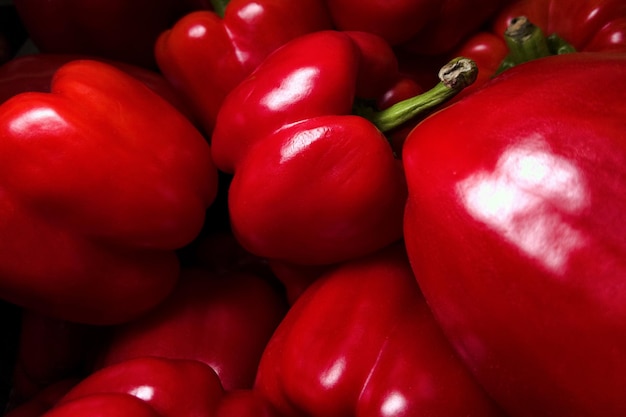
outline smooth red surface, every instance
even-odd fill
[[[148,310],[166,297],[178,278],[179,268],[175,250],[189,243],[201,231],[206,209],[216,196],[217,175],[206,140],[182,114],[139,81],[107,64],[91,61],[78,61],[66,65],[55,74],[50,93],[23,93],[5,102],[0,108],[0,180],[3,196],[0,208],[0,231],[3,237],[0,243],[0,291],[6,300],[58,318],[94,324],[108,324],[126,321]]]
[[[389,417],[410,416],[503,416],[476,383],[443,336],[420,292],[401,244],[397,244],[374,255],[346,263],[317,279],[296,301],[270,341],[263,355],[254,388],[286,416],[328,417],[371,416]]]
[[[290,40],[307,33],[329,29],[333,27],[323,0],[300,0],[296,2],[276,0],[231,0],[228,5],[223,19],[212,11],[197,11],[182,18],[169,30],[163,32],[155,44],[155,55],[160,70],[189,102],[207,135],[211,134],[221,104],[228,93],[247,76],[271,53]]]
[[[508,70],[488,86],[425,120],[408,137],[404,151],[404,165],[410,191],[405,220],[405,239],[414,272],[428,302],[452,344],[486,390],[504,407],[509,416],[618,416],[626,414],[626,398],[622,387],[626,386],[626,294],[624,287],[626,249],[623,192],[626,162],[626,105],[624,101],[626,54],[595,54],[579,53],[541,59]]]
[[[257,255],[302,265],[329,265],[373,252],[401,238],[402,216],[406,194],[403,174],[398,160],[394,158],[391,147],[374,125],[359,116],[322,116],[305,120],[291,125],[262,140],[239,165],[229,190],[229,207],[233,231],[242,245]]]

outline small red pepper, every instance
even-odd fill
[[[160,35],[155,46],[155,53],[160,71],[181,93],[188,101],[207,136],[212,132],[218,110],[226,94],[254,70],[270,53],[290,40],[307,33],[331,28],[331,22],[322,0],[283,1],[279,0],[231,0],[222,12],[198,11],[191,13],[178,20],[174,26]]]
[[[50,93],[23,93],[0,105],[0,185],[3,191],[0,203],[0,272],[0,292],[5,300],[57,318],[93,324],[109,324],[127,321],[150,309],[168,295],[178,278],[179,265],[175,250],[189,243],[201,230],[206,210],[216,196],[217,175],[206,140],[180,112],[136,79],[109,65],[93,61],[76,61],[62,67],[54,76]]]

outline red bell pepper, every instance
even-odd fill
[[[170,29],[161,34],[155,46],[155,53],[159,68],[168,80],[186,97],[207,134],[212,132],[218,110],[227,93],[253,71],[270,53],[290,40],[307,33],[332,28],[330,18],[322,0],[300,0],[296,2],[276,0],[233,0],[228,3],[223,14],[210,11],[197,11],[182,18]]]
[[[408,137],[404,150],[404,165],[410,194],[405,215],[405,239],[413,268],[428,303],[455,348],[484,387],[510,416],[626,416],[626,358],[625,221],[626,204],[621,197],[626,176],[626,104],[624,100],[626,53],[575,53],[544,58],[511,68],[482,89],[422,121]]]
[[[224,387],[229,390],[251,388],[262,352],[271,335],[287,311],[287,304],[281,293],[265,279],[249,273],[230,271],[219,273],[197,268],[184,270],[176,290],[162,304],[138,319],[112,329],[111,339],[103,344],[97,366],[101,368],[133,358],[148,356],[196,360],[211,366],[217,372]]]
[[[401,243],[370,256],[345,263],[317,280],[298,298],[272,337],[262,357],[254,389],[268,399],[279,412],[287,416],[327,417],[372,416],[390,417],[427,415],[432,417],[475,416],[503,416],[455,354],[436,323],[420,292]]]
[[[385,0],[326,0],[327,4],[336,27],[341,30],[364,31],[379,35],[393,45],[412,49],[415,53],[434,54],[447,53],[463,39],[478,29],[498,10],[511,0],[485,0],[471,2],[455,0],[442,1],[430,0],[403,0],[390,3]]]
[[[382,131],[388,129],[412,111],[401,112],[394,106],[381,113],[362,112],[368,119],[351,114],[355,99],[367,94],[358,89],[358,81],[370,74],[369,85],[382,94],[395,82],[397,74],[386,74],[361,66],[360,62],[370,62],[362,37],[356,42],[353,34],[334,31],[322,31],[296,38],[268,57],[257,70],[228,95],[219,113],[212,140],[212,155],[218,168],[234,175],[228,194],[230,219],[234,233],[244,248],[258,256],[296,264],[317,265],[336,263],[375,251],[401,238],[401,221],[406,195],[403,171]],[[447,94],[455,88],[440,87]],[[406,106],[411,109],[425,109],[419,106]],[[434,105],[437,101],[424,100]]]
[[[132,64],[78,55],[36,53],[38,54],[25,55],[14,58],[0,67],[0,103],[22,92],[50,92],[51,83],[55,72],[62,66],[72,61],[89,59],[96,60],[112,65],[143,82],[148,87],[167,100],[189,118],[194,118],[178,93],[164,77],[158,73]]]
[[[216,196],[217,175],[206,140],[181,113],[137,80],[109,65],[93,61],[76,61],[61,68],[55,75],[50,93],[23,93],[0,105],[0,141],[3,149],[0,164],[0,182],[3,192],[0,201],[0,234],[0,293],[3,299],[57,318],[92,324],[119,323],[135,317],[151,308],[167,296],[178,278],[179,266],[175,250],[189,243],[200,232],[206,210]]]
[[[85,2],[73,0],[50,0],[43,2],[36,0],[13,0],[14,5],[32,41],[41,52],[68,54],[86,54],[156,69],[156,64],[153,51],[154,43],[161,32],[167,29],[179,18],[192,11],[210,6],[206,2],[187,0],[161,0],[157,2],[149,0],[105,0]]]

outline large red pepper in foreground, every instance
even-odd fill
[[[207,134],[212,133],[216,116],[224,97],[259,65],[270,53],[290,40],[308,33],[332,28],[323,0],[284,1],[280,0],[231,0],[228,4],[223,15],[212,11],[196,11],[182,18],[170,29],[161,34],[155,45],[155,55],[160,70],[188,101]]]
[[[577,53],[539,59],[508,70],[483,89],[426,119],[412,131],[404,147],[404,165],[410,191],[405,220],[405,237],[412,266],[427,300],[451,342],[484,387],[512,416],[616,417],[626,415],[626,308],[626,240],[626,201],[622,198],[626,175],[626,103],[624,99],[626,54]]]
[[[217,173],[210,156],[210,148],[202,136],[181,113],[137,80],[108,65],[92,61],[78,61],[62,67],[55,75],[50,93],[23,93],[5,102],[0,108],[0,182],[2,189],[0,204],[0,294],[6,300],[62,319],[99,324],[126,321],[146,311],[167,296],[178,278],[179,266],[174,250],[187,244],[198,234],[204,221],[205,211],[216,195]]]
[[[331,417],[369,416],[374,417],[427,416],[436,417],[494,417],[503,415],[475,381],[451,348],[435,321],[417,286],[402,244],[396,244],[374,255],[347,263],[320,277],[295,302],[271,339],[263,355],[254,388],[286,416]]]

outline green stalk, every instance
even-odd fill
[[[440,82],[433,88],[419,95],[400,102],[382,111],[376,111],[370,108],[361,111],[360,115],[366,118],[376,125],[381,132],[387,132],[421,115],[448,100],[475,81],[478,71],[475,61],[459,56],[443,66],[439,72]]]
[[[553,55],[575,52],[574,47],[556,34],[546,37],[542,29],[530,22],[525,16],[522,16],[512,19],[504,34],[505,41],[509,49],[509,53],[502,62],[496,73],[496,75],[516,65],[536,59]]]
[[[223,18],[224,17],[226,8],[230,0],[210,0],[210,1],[215,13],[219,16]]]

